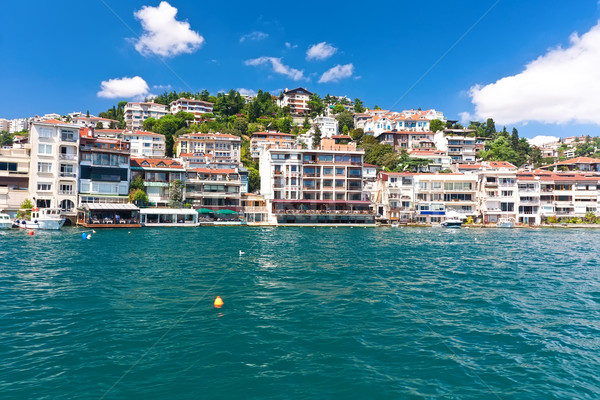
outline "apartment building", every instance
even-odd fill
[[[195,122],[200,122],[203,120],[204,114],[213,112],[214,103],[209,102],[200,100],[192,99],[180,98],[170,103],[170,110],[171,114],[175,114],[180,111],[194,114],[195,118]]]
[[[336,118],[331,116],[319,116],[313,119],[313,126],[310,131],[311,133],[315,131],[315,127],[318,127],[321,133],[321,138],[330,138],[333,136],[338,135],[339,124]]]
[[[91,203],[129,203],[128,197],[130,176],[130,143],[120,139],[96,137],[92,128],[80,128],[79,189],[79,196],[80,204]]]
[[[187,179],[185,187],[185,196],[186,202],[190,203],[195,209],[206,209],[215,211],[217,217],[220,210],[230,210],[241,214],[241,179],[237,169],[194,168],[194,169],[186,169]]]
[[[282,100],[278,100],[278,105],[283,108],[289,106],[291,115],[297,117],[308,115],[310,111],[308,106],[308,102],[313,94],[304,88],[299,87],[291,90],[286,89],[284,90]]]
[[[460,215],[465,219],[470,216],[476,218],[478,214],[477,205],[478,179],[478,175],[474,174],[459,174],[450,173],[446,174],[417,174],[413,175],[414,183],[415,219],[420,223],[436,224],[442,222],[449,211],[454,211]]]
[[[119,121],[110,119],[97,117],[93,116],[88,117],[84,115],[85,116],[75,116],[71,118],[71,123],[80,127],[95,127],[99,126],[99,129],[113,129],[118,127]]]
[[[131,158],[130,162],[131,168],[131,179],[134,180],[140,175],[144,181],[144,184],[150,203],[158,207],[168,206],[169,200],[169,192],[170,186],[173,181],[178,180],[185,182],[185,170],[182,164],[176,160],[168,158]]]
[[[250,144],[251,157],[254,159],[259,159],[261,151],[271,148],[278,149],[291,149],[296,147],[296,140],[292,134],[277,132],[257,132],[252,134]]]
[[[385,132],[430,132],[430,121],[434,119],[438,119],[444,122],[446,121],[442,112],[431,109],[429,110],[405,110],[401,112],[391,112],[387,110],[367,110],[366,112],[355,115],[355,128],[359,128],[363,129],[365,133],[377,137]]]
[[[79,127],[57,120],[34,121],[31,126],[29,138],[31,145],[31,169],[29,177],[29,195],[34,201],[37,207],[51,208],[61,208],[66,215],[75,214],[75,208],[78,202],[77,197],[79,150]]]
[[[11,121],[6,119],[0,118],[0,132],[9,132],[11,124]]]
[[[150,102],[128,102],[124,108],[124,117],[127,129],[130,131],[143,129],[143,123],[146,119],[151,118],[159,119],[163,116],[168,114],[167,107],[166,105]]]
[[[517,168],[512,164],[505,162],[490,162],[485,166],[480,164],[477,172],[480,178],[479,193],[479,214],[483,223],[495,223],[502,219],[509,219],[513,221],[517,221],[517,212],[519,209],[519,196],[523,195],[524,206],[529,198],[526,194],[527,187],[522,187],[517,185]]]
[[[193,133],[182,135],[175,140],[174,149],[175,157],[182,157],[187,159],[196,166],[201,167],[207,167],[210,165],[216,168],[229,169],[233,169],[238,167],[241,161],[241,138],[235,135],[215,133]]]
[[[364,151],[356,148],[355,143],[344,144],[332,139],[323,139],[320,148],[312,150],[302,149],[289,149],[267,148],[260,154],[261,193],[267,202],[269,222],[279,224],[374,224],[374,213],[369,210],[370,201],[363,200],[362,172]]]
[[[447,155],[451,157],[454,163],[473,163],[476,161],[477,151],[477,139],[474,135],[475,130],[463,129],[445,129],[434,134],[434,141],[435,145],[438,150],[446,151]]]
[[[409,223],[414,222],[414,173],[407,173],[380,172],[378,178],[375,192],[372,196],[372,200],[375,204],[378,219],[383,222],[389,222]]]
[[[29,192],[30,145],[26,144],[5,148],[0,148],[0,211],[14,215],[19,209],[22,202],[29,197]]]
[[[122,136],[124,140],[130,143],[130,153],[132,157],[137,157],[160,158],[165,157],[166,151],[166,145],[165,136],[160,134],[144,131],[134,131],[132,132],[124,132]]]

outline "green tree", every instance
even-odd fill
[[[358,144],[360,144],[364,135],[364,131],[362,128],[358,128],[350,131],[350,133],[349,133],[353,141],[354,141]]]
[[[339,104],[338,104],[333,107],[332,111],[334,114],[338,114],[344,111],[345,111],[345,107],[343,105]]]
[[[513,128],[511,138],[511,142],[512,146],[515,151],[518,151],[519,145],[519,137],[518,130],[515,128]]]
[[[291,130],[293,122],[291,117],[287,116],[282,118],[277,121],[277,127],[280,132],[289,133],[291,132]]]
[[[354,101],[354,111],[357,113],[363,113],[365,110],[364,104],[359,98],[355,98]]]
[[[135,179],[130,182],[129,189],[132,190],[145,190],[144,180],[143,179],[141,175],[138,175]]]
[[[184,204],[183,201],[183,194],[184,184],[181,180],[177,179],[172,181],[170,186],[169,195],[169,206],[172,208],[182,208]]]
[[[102,122],[98,122],[95,127],[95,129],[101,130],[104,129],[103,123]]]
[[[430,131],[435,132],[437,132],[442,130],[445,128],[445,124],[440,120],[438,119],[434,119],[430,121]]]
[[[318,94],[314,93],[313,93],[310,98],[310,99],[307,104],[310,111],[310,115],[313,119],[314,118],[324,113],[325,105],[324,103]]]
[[[260,176],[259,171],[255,168],[248,168],[249,173],[248,182],[249,188],[249,192],[254,193],[259,191],[260,189]]]
[[[149,199],[147,195],[143,190],[139,189],[134,189],[129,191],[129,201],[132,203],[136,204],[138,207],[147,205],[149,201]]]
[[[342,131],[344,126],[347,126],[348,130],[350,130],[354,129],[354,117],[352,112],[348,111],[344,111],[340,113],[339,113],[336,117],[339,126],[339,130]]]
[[[520,166],[519,163],[517,152],[513,149],[511,144],[506,138],[501,136],[496,139],[489,144],[489,150],[481,151],[480,153],[480,157],[485,160],[490,161],[506,161],[512,163],[518,167]]]
[[[31,211],[34,206],[33,202],[29,199],[25,199],[20,205],[20,208],[17,214],[17,218],[27,218],[31,217]]]
[[[320,146],[321,142],[321,131],[318,125],[315,125],[314,128],[312,136],[312,143],[313,149],[317,149]]]

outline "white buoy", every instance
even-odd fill
[[[246,253],[241,250],[239,250],[239,255],[240,257],[244,255]]]
[[[89,235],[88,233],[87,238],[89,241],[92,237],[92,235],[90,234]]]
[[[95,234],[98,233],[94,230],[91,231]]]

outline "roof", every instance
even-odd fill
[[[591,164],[600,163],[600,159],[588,157],[578,157],[572,159],[560,161],[555,164],[560,165],[581,164]]]
[[[589,174],[574,172],[559,173],[541,170],[536,170],[532,172],[521,172],[517,173],[517,180],[535,180],[539,179],[541,181],[565,181],[569,182],[578,181],[585,181],[600,182],[600,175]]]
[[[126,131],[125,129],[95,129],[95,132],[98,133],[122,133]]]
[[[129,132],[125,132],[124,135],[129,136],[129,135],[146,136],[159,136],[164,138],[164,135],[152,132],[145,131],[141,131],[137,130],[138,131]]]
[[[378,166],[376,165],[365,163],[363,163],[363,167],[374,168],[378,168]]]
[[[269,135],[280,136],[293,137],[294,135],[286,133],[278,132],[256,132],[252,134],[253,138],[255,135]]]
[[[82,207],[91,211],[98,210],[121,210],[136,211],[140,209],[134,204],[124,204],[102,203],[83,203]]]
[[[483,168],[483,166],[479,164],[459,164],[456,166],[460,169],[479,169]]]
[[[490,167],[495,168],[507,168],[516,169],[516,166],[511,163],[504,161],[491,161],[488,163]]]
[[[172,159],[164,158],[132,158],[130,162],[131,167],[146,168],[166,168],[179,169],[184,170],[183,166],[177,161]]]
[[[332,135],[331,138],[334,139],[347,139],[352,140],[351,136],[347,135]]]
[[[284,91],[284,94],[293,93],[301,93],[309,95],[311,95],[313,94],[306,89],[301,87],[300,87],[293,89]]]
[[[39,123],[52,124],[69,125],[71,126],[72,124],[62,121],[54,119],[47,119],[49,120],[37,121],[33,122],[35,123]]]
[[[196,133],[185,134],[181,136],[176,139],[177,141],[181,140],[198,139],[196,140],[207,139],[230,138],[233,138],[241,140],[242,139],[238,136],[230,134],[218,133],[198,133],[200,132]]]
[[[211,174],[211,173],[216,174],[223,174],[236,173],[238,172],[234,169],[223,169],[203,168],[198,168],[194,169],[190,169],[187,171],[192,171],[200,173]]]

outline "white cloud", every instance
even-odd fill
[[[101,90],[97,94],[98,97],[109,98],[119,98],[128,99],[133,98],[137,99],[147,97],[149,94],[149,87],[145,80],[138,76],[136,76],[131,78],[127,77],[111,79],[101,82]]]
[[[254,90],[245,88],[237,88],[239,89],[235,89],[242,95],[248,96],[252,97],[257,95],[257,94]]]
[[[344,65],[337,65],[324,72],[318,82],[319,83],[336,82],[342,79],[351,77],[354,71],[354,67],[352,63]]]
[[[471,88],[469,94],[475,107],[474,117],[479,119],[494,118],[497,123],[508,124],[531,121],[559,124],[572,123],[592,123],[600,126],[600,23],[581,36],[574,34],[570,37],[570,45],[566,48],[559,47],[550,50],[544,55],[529,63],[521,73],[503,78],[494,83],[483,86],[476,85]]]
[[[245,65],[250,66],[257,66],[267,64],[272,64],[273,72],[284,75],[295,81],[305,79],[304,76],[303,71],[285,65],[281,62],[282,58],[268,57],[259,57],[259,58],[247,60],[245,61]]]
[[[144,6],[133,15],[141,21],[144,32],[135,44],[135,48],[141,55],[148,56],[154,54],[165,57],[171,57],[185,53],[191,53],[198,49],[204,42],[204,38],[196,32],[190,29],[190,23],[176,20],[177,8],[173,7],[166,1],[162,1],[158,7]]]
[[[330,57],[337,52],[338,49],[329,44],[325,42],[320,42],[322,43],[315,44],[309,47],[306,54],[306,60],[322,60],[326,59]]]
[[[298,45],[292,44],[289,42],[285,42],[285,47],[288,49],[294,49],[298,47]]]
[[[258,41],[268,38],[269,35],[266,33],[258,31],[254,31],[241,37],[240,40],[241,43],[247,41],[245,40]]]
[[[561,139],[559,137],[538,135],[530,139],[527,139],[530,145],[534,145],[535,146],[540,147],[545,144],[550,143],[557,142]]]

